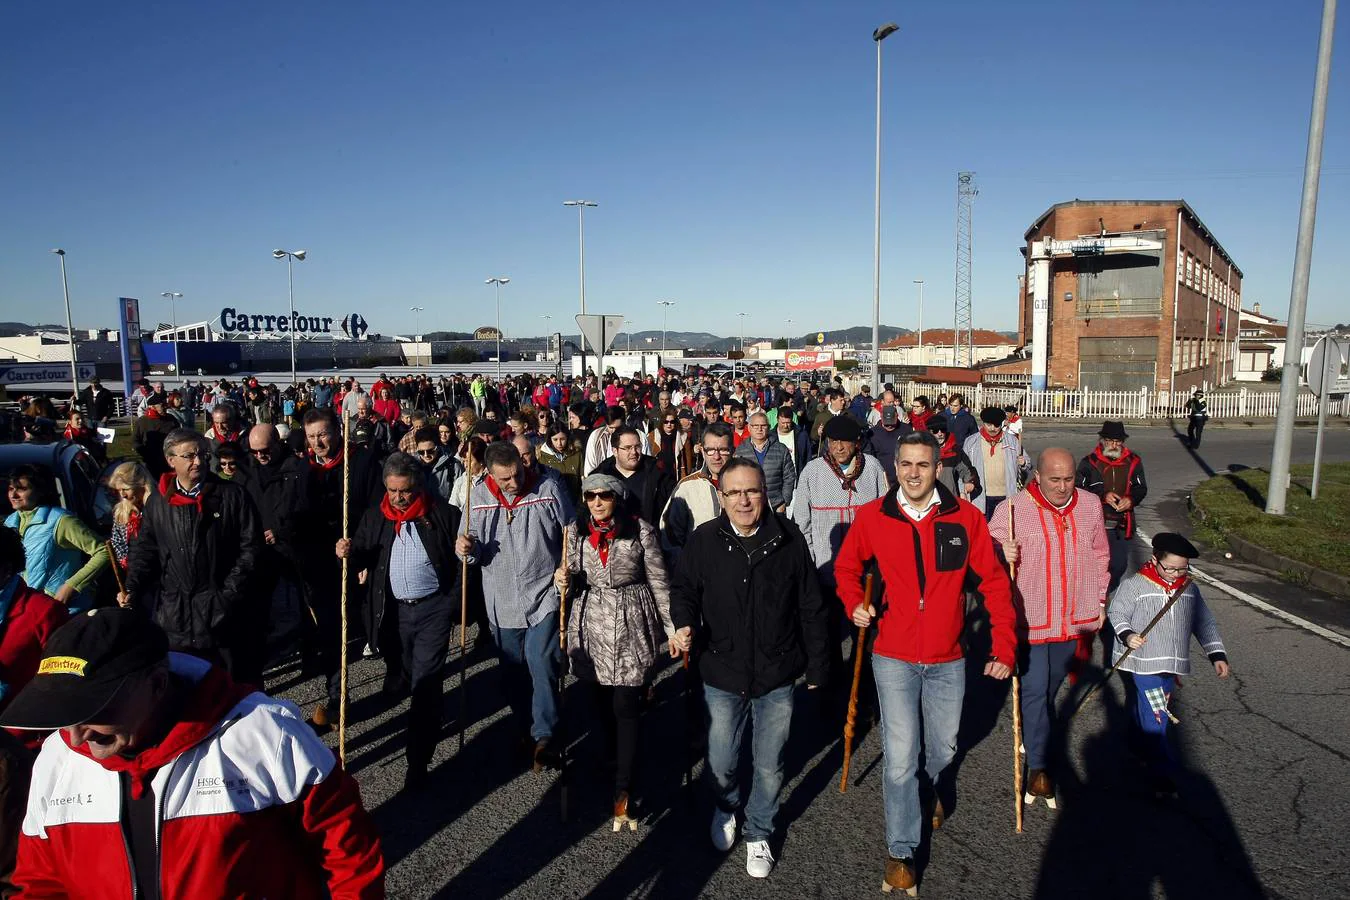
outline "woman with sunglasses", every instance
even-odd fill
[[[558,424],[554,424],[549,429],[546,441],[539,446],[536,458],[538,462],[557,471],[562,477],[570,499],[576,504],[580,494],[582,455],[580,447],[573,438],[570,431]]]
[[[647,686],[663,649],[677,657],[669,605],[669,582],[656,531],[648,524],[621,512],[627,489],[620,477],[594,473],[582,480],[582,506],[575,521],[564,531],[566,568],[559,567],[554,578],[560,590],[570,586],[566,644],[572,673],[592,686],[606,740],[607,754],[612,754],[615,774],[613,831],[619,831],[625,824],[636,831],[634,790],[640,719]]]
[[[691,432],[680,427],[678,414],[673,407],[662,413],[656,427],[649,432],[649,443],[659,468],[677,481],[694,470],[693,442],[689,440]]]
[[[529,431],[527,437],[537,450],[547,443],[554,421],[551,409],[545,406],[537,408],[534,414],[534,425]]]

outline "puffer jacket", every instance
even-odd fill
[[[564,537],[570,575],[567,638],[568,656],[574,675],[608,686],[643,686],[665,643],[675,634],[670,615],[669,579],[655,529],[644,521],[629,519],[625,526],[629,534],[609,540],[605,563],[587,535],[578,543],[577,523],[568,525]]]
[[[167,633],[171,647],[193,650],[208,650],[231,645],[246,635],[256,636],[262,623],[237,620],[236,612],[263,547],[258,515],[245,489],[207,473],[201,489],[200,508],[196,505],[171,505],[164,493],[165,487],[151,494],[144,510],[139,535],[131,542],[126,588],[135,605],[153,606],[155,620]],[[157,577],[160,588],[157,601],[148,596]],[[169,491],[174,491],[172,475],[166,477]]]
[[[761,463],[751,440],[747,439],[736,448],[734,456],[750,460],[759,463],[764,472],[766,492],[770,506],[774,509],[784,508],[792,502],[797,480],[797,472],[791,452],[779,440],[775,432],[770,432]]]
[[[759,528],[763,539],[753,552],[747,554],[725,512],[695,529],[677,563],[671,594],[671,617],[676,628],[693,627],[700,675],[709,686],[754,699],[792,682],[804,672],[810,685],[823,685],[828,677],[827,611],[806,543],[799,529],[785,516],[766,511]]]

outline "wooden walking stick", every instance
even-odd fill
[[[111,540],[105,542],[105,546],[111,563],[111,567],[117,587],[120,594],[125,594],[126,590],[115,551]]]
[[[866,638],[867,626],[859,626],[854,651],[854,669],[843,734],[844,755],[842,775],[840,785],[840,793],[846,793],[851,762],[853,740],[855,731],[859,690]],[[862,609],[868,610],[872,609],[872,595],[875,575],[869,571],[864,582]]]
[[[559,590],[560,607],[559,612],[559,642],[562,658],[562,666],[559,678],[558,715],[562,737],[559,748],[559,763],[560,769],[559,780],[560,818],[565,823],[568,819],[568,765],[567,750],[569,738],[566,727],[565,694],[568,667],[567,648],[567,628],[566,609],[567,589],[570,583],[568,526],[562,528],[561,569],[568,576]]]
[[[347,702],[348,634],[348,578],[349,560],[345,555],[341,562],[340,617],[340,667],[339,733],[338,738],[340,763],[345,767]],[[343,431],[342,534],[344,541],[349,540],[350,450],[350,422],[346,422]]]
[[[459,686],[460,702],[458,733],[458,753],[463,751],[468,712],[466,686],[467,652],[467,638],[468,564],[467,556],[461,562],[461,602]],[[469,537],[473,478],[466,467],[465,476],[466,484],[463,517],[463,536]],[[466,455],[466,460],[471,461],[470,457]]]
[[[1066,723],[1076,715],[1099,688],[1103,686],[1110,678],[1133,653],[1134,649],[1127,645],[1119,660],[1107,671],[1103,678],[1091,687],[1085,694],[1066,719]],[[1185,592],[1191,582],[1190,577],[1185,577],[1176,587],[1162,608],[1139,634],[1141,638],[1146,637]]]
[[[1012,676],[1012,706],[1014,754],[1015,833],[1022,833],[1024,816],[1023,763],[1023,746],[1020,679],[1017,670],[1017,661],[1014,660]],[[1007,501],[1010,540],[1015,544],[1015,521],[1012,498]],[[1009,563],[1009,572],[1012,591],[1015,597],[1016,587],[1016,563]]]

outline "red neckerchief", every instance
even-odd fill
[[[515,509],[524,497],[531,493],[536,484],[537,480],[532,470],[523,470],[521,477],[521,489],[513,499],[508,500],[492,476],[488,475],[484,477],[484,483],[497,501],[508,513],[508,522],[513,517]]]
[[[1141,566],[1138,571],[1142,575],[1165,589],[1169,596],[1188,575],[1183,575],[1172,581],[1167,580],[1158,569],[1155,560],[1151,559]]]
[[[405,510],[400,511],[391,505],[387,492],[381,500],[380,508],[385,518],[394,523],[396,536],[400,533],[401,525],[407,522],[414,521],[425,516],[427,511],[427,504],[425,494],[419,493]]]
[[[162,418],[162,415],[153,407],[147,407],[145,414],[145,418],[156,419]]]
[[[171,472],[162,475],[159,484],[159,490],[166,500],[171,506],[192,506],[196,508],[199,517],[202,513],[202,504],[204,485],[200,488],[195,496],[189,496],[181,492],[178,486],[175,473]]]
[[[197,684],[191,686],[179,712],[180,718],[158,744],[144,749],[130,759],[118,756],[93,761],[108,771],[129,773],[132,797],[141,798],[156,772],[210,736],[227,713],[252,691],[250,687],[233,682],[223,669],[213,666]],[[72,747],[67,729],[61,729],[61,738],[74,753],[93,759],[88,743]]]
[[[1009,413],[1006,418],[1006,422],[1009,424],[1014,424],[1020,420],[1020,415]]]
[[[944,458],[955,457],[956,444],[954,434],[948,433],[945,438],[940,448],[940,456]]]
[[[213,435],[218,442],[223,443],[236,442],[239,437],[239,432],[226,432],[221,430],[219,426],[213,423],[212,428]]]
[[[910,423],[915,430],[927,430],[927,423],[933,414],[929,411],[925,411],[915,412],[911,411],[910,416]]]
[[[1033,479],[1028,484],[1026,489],[1038,506],[1051,514],[1056,525],[1061,533],[1067,534],[1069,521],[1077,502],[1077,490],[1072,494],[1068,503],[1062,510],[1053,505],[1043,494],[1037,482]]]
[[[1122,452],[1120,458],[1116,460],[1112,460],[1102,454],[1100,444],[1091,454],[1093,459],[1106,466],[1118,466],[1127,463],[1132,455],[1131,451],[1127,448],[1122,447]]]
[[[830,469],[841,482],[841,488],[850,492],[854,491],[854,486],[864,470],[866,455],[860,452],[855,453],[854,460],[856,467],[852,474],[845,474],[828,450],[824,456]]]
[[[343,459],[343,454],[340,446],[335,449],[334,454],[330,459],[325,462],[319,462],[316,457],[313,450],[307,450],[307,459],[310,467],[323,470],[330,470],[341,464]]]
[[[591,521],[590,526],[591,530],[588,539],[591,546],[597,550],[602,566],[607,566],[609,546],[612,540],[610,536],[614,528],[614,520],[613,518],[603,521]]]
[[[989,457],[993,456],[1002,439],[1003,433],[1001,429],[996,436],[991,439],[984,429],[980,429],[980,433],[989,447]]]
[[[88,428],[82,428],[77,430],[67,426],[64,430],[63,435],[67,440],[76,441],[80,441],[92,438],[92,431]]]

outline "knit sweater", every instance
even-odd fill
[[[863,472],[850,488],[845,488],[824,457],[809,461],[800,474],[793,500],[792,518],[802,532],[824,585],[833,590],[835,583],[833,562],[859,508],[885,495],[889,486],[881,465],[875,457],[865,456]]]
[[[1193,634],[1212,661],[1226,660],[1226,651],[1215,619],[1202,598],[1196,583],[1192,581],[1167,613],[1148,634],[1146,643],[1123,662],[1122,669],[1138,674],[1186,674],[1190,673],[1189,642]],[[1108,611],[1108,618],[1119,639],[1114,643],[1113,661],[1119,661],[1125,650],[1123,642],[1131,633],[1141,633],[1167,602],[1169,591],[1157,580],[1142,571],[1122,580],[1112,598]]]

